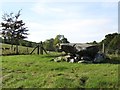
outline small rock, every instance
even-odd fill
[[[70,59],[70,63],[74,63],[76,61],[74,59]]]

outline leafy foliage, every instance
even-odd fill
[[[102,48],[102,45],[104,42],[106,51],[108,54],[115,54],[117,50],[118,55],[119,53],[120,55],[120,34],[116,33],[112,33],[114,34],[109,34],[104,37],[106,38],[99,43],[100,48]]]
[[[50,39],[46,40],[44,43],[44,48],[48,51],[55,51],[54,44],[53,46],[54,40],[53,38]]]
[[[69,43],[69,41],[67,40],[68,39],[63,36],[65,35],[57,35],[54,40],[53,38],[50,39],[46,39],[48,40],[44,41],[44,46],[46,50],[51,51],[58,51],[56,45],[60,43]]]
[[[111,41],[108,46],[109,49],[114,49],[115,50],[120,49],[120,34],[119,34],[115,36]]]
[[[3,39],[4,37],[4,41],[6,44],[6,40],[10,40],[8,41],[11,42],[12,46],[14,44],[16,44],[16,49],[17,49],[16,53],[18,53],[18,47],[19,41],[24,39],[28,37],[25,36],[29,34],[25,33],[28,31],[27,28],[26,26],[25,28],[25,23],[23,23],[23,20],[19,20],[19,18],[21,14],[20,15],[21,10],[20,9],[16,15],[15,15],[12,13],[9,14],[5,13],[2,17],[2,18],[4,22],[1,22],[1,26],[3,27],[2,30],[2,34],[1,32]]]
[[[107,47],[112,40],[117,34],[118,36],[118,33],[112,33],[114,34],[110,34],[106,35],[104,40],[103,41],[106,47]]]
[[[69,43],[69,41],[67,40],[68,39],[63,36],[65,35],[57,35],[54,40],[54,45],[56,45],[60,43]]]

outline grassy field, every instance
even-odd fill
[[[3,49],[8,48],[10,49],[6,50],[2,50],[2,55],[9,55],[17,53],[15,52],[17,51],[11,50],[11,45],[9,44],[2,44],[2,48],[5,48]],[[22,46],[18,46],[19,50],[19,54],[27,54],[31,53],[34,48]],[[35,54],[37,53],[37,50],[36,50],[32,53]],[[17,46],[15,45],[13,45],[13,49]]]
[[[57,56],[57,54],[52,54],[52,53],[49,55],[25,55],[7,56],[2,56],[2,71],[3,77],[2,75],[3,81],[2,79],[3,88],[118,88],[118,66],[119,64],[114,63],[110,63],[111,61],[107,62],[109,63],[97,64],[86,64],[62,62],[57,62],[49,61],[53,58]],[[114,60],[112,61],[119,60],[120,60],[120,57],[116,58],[114,56]]]

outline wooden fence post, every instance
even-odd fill
[[[37,49],[37,53],[39,56],[39,46],[41,45],[38,45]]]
[[[118,57],[118,50],[116,50],[115,53],[116,57]]]
[[[41,40],[40,45],[40,54],[43,55],[43,45]]]
[[[105,53],[105,46],[103,42],[102,47],[102,52]]]
[[[42,42],[42,40],[33,50],[30,54],[32,54],[35,50],[36,49],[37,49],[37,53],[39,56],[39,54],[43,55],[43,50],[47,55],[47,52],[44,48]]]

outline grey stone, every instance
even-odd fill
[[[69,62],[71,57],[70,55],[65,55],[67,56],[64,56],[66,62]]]
[[[92,61],[80,60],[82,61],[78,61],[78,63],[92,63]]]
[[[101,53],[97,53],[95,56],[94,62],[99,63],[105,60],[105,55]]]
[[[76,61],[74,59],[69,59],[71,60],[68,62],[73,63]]]
[[[77,54],[82,57],[83,56],[87,56],[92,58],[93,60],[96,54],[97,54],[99,50],[97,46],[95,45],[88,44],[80,43],[63,43],[59,45],[59,49],[60,49],[66,53],[69,53],[75,55]]]

